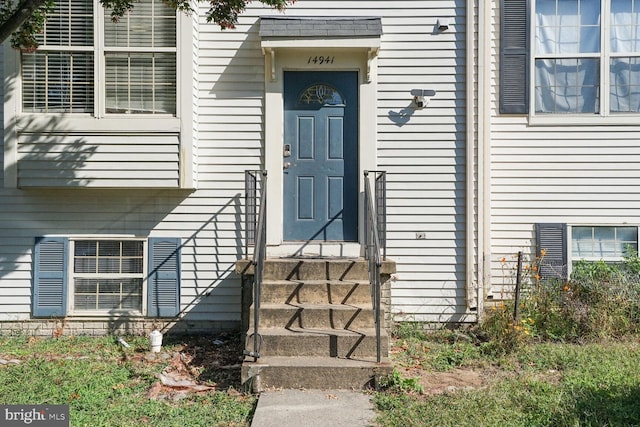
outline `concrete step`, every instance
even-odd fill
[[[375,358],[377,353],[377,344],[375,329],[364,329],[355,331],[339,329],[328,330],[324,329],[311,329],[293,328],[289,329],[277,328],[260,329],[261,343],[259,350],[261,356],[304,356],[327,357],[356,358]],[[389,339],[384,329],[381,329],[381,354],[386,357],[389,347]],[[253,351],[253,328],[248,333],[246,348]]]
[[[296,281],[290,280],[264,280],[262,286],[261,294],[263,303],[281,303],[308,304],[312,303],[329,304],[363,304],[371,301],[371,290],[368,280],[364,281],[351,280],[345,281],[319,280]]]
[[[392,371],[392,366],[388,359],[384,358],[380,363],[376,363],[375,359],[358,359],[311,357],[262,357],[256,362],[244,361],[241,371],[242,383],[255,391],[260,391],[267,388],[318,389],[357,389],[374,388],[381,377],[389,375]]]
[[[350,305],[340,304],[292,304],[262,303],[260,309],[259,328],[289,328],[342,329],[354,329],[371,328],[374,324],[374,317],[371,303]],[[253,319],[254,306],[252,306],[249,315]],[[381,318],[385,317],[381,313]]]
[[[282,279],[293,280],[368,280],[368,263],[362,259],[301,259],[289,258],[287,259],[268,259],[264,267],[264,274],[263,278],[266,280],[278,280]]]
[[[264,280],[368,280],[368,261],[362,258],[268,258],[265,262],[263,276]],[[236,272],[245,275],[253,275],[253,264],[247,259],[236,262]],[[394,261],[388,260],[383,262],[381,273],[385,275],[393,274],[396,270]]]

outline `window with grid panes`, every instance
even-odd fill
[[[573,260],[583,259],[590,260],[621,261],[625,255],[627,255],[629,250],[637,251],[638,247],[638,227],[632,226],[573,226],[571,229],[571,242],[572,246],[571,255]]]
[[[132,240],[75,240],[73,244],[73,271],[72,275],[73,303],[73,311],[111,312],[121,310],[131,312],[142,312],[143,302],[144,254],[144,245],[142,241]]]
[[[108,114],[176,114],[176,12],[159,0],[144,0],[134,3],[134,10],[115,23],[111,21],[109,10],[103,11],[97,0],[61,0],[56,3],[55,11],[48,19],[43,33],[40,37],[40,47],[34,52],[22,54],[22,108],[25,113],[86,113],[95,115]]]
[[[597,115],[612,123],[635,124],[635,117],[629,114],[640,112],[640,0],[501,0],[500,77],[499,106],[501,114],[525,114],[531,112],[531,118],[542,118],[539,123],[567,123],[566,117],[570,115],[586,117]],[[562,116],[562,122],[553,122],[553,116]]]
[[[535,0],[535,15],[534,72],[535,78],[534,101],[535,113],[594,113],[606,115],[610,113],[640,112],[640,0]]]

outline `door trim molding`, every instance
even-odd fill
[[[346,246],[342,243],[323,242],[322,247],[302,242],[298,245],[283,240],[283,162],[282,149],[284,130],[284,107],[283,76],[284,70],[301,71],[358,71],[358,177],[362,177],[365,170],[376,170],[377,163],[377,56],[371,56],[369,50],[371,46],[351,47],[336,47],[335,40],[324,40],[323,47],[318,47],[315,42],[312,47],[278,47],[276,53],[265,55],[264,136],[265,167],[269,175],[268,185],[269,203],[267,207],[267,235],[268,255],[281,256],[298,254],[306,248],[315,252],[327,252],[332,244],[331,256],[342,256],[338,253]],[[363,180],[358,178],[359,200],[359,225],[362,221],[362,202]],[[333,57],[331,63],[315,64],[310,59],[318,55]],[[363,241],[362,227],[359,227],[359,242]],[[273,70],[274,80],[269,70]],[[273,58],[278,59],[272,65]],[[370,82],[366,77],[369,73]],[[332,254],[337,251],[337,255]]]

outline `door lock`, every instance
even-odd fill
[[[283,157],[290,157],[291,155],[291,144],[284,144],[283,151]]]

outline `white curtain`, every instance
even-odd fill
[[[610,108],[612,112],[640,112],[640,58],[632,56],[640,53],[640,0],[612,0],[611,9],[611,19],[610,46],[612,54],[610,66]]]
[[[536,0],[535,22],[536,26],[535,55],[558,55],[560,58],[535,59],[535,111],[542,113],[596,113],[599,108],[599,60],[595,58],[571,58],[571,54],[598,54],[600,50],[600,0]]]

